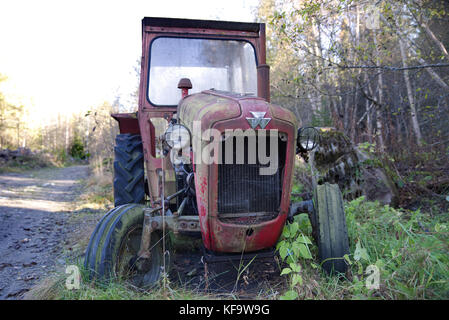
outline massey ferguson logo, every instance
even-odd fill
[[[255,117],[253,118],[246,117],[248,118],[246,118],[252,129],[255,129],[259,124],[262,129],[263,129],[266,127],[269,122],[270,122],[271,118],[264,118],[266,112],[255,112],[251,111],[250,113]]]

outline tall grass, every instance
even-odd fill
[[[345,204],[345,208],[350,246],[350,253],[347,259],[349,267],[346,274],[338,276],[330,276],[326,274],[318,267],[317,250],[316,243],[309,246],[313,260],[301,259],[297,262],[302,266],[301,276],[304,280],[301,285],[295,286],[299,299],[449,299],[449,218],[447,212],[432,217],[420,211],[408,211],[381,205],[376,202],[365,201],[364,196]],[[366,284],[371,272],[367,273],[369,265],[378,267],[379,273],[379,287],[371,289]],[[311,237],[311,226],[306,214],[295,217],[295,221],[299,224],[302,234]]]
[[[382,206],[375,202],[368,202],[362,197],[348,203],[345,208],[351,248],[351,252],[355,251],[357,241],[361,248],[366,249],[367,259],[361,261],[363,268],[374,263],[380,270],[380,276],[381,284],[378,292],[371,292],[372,295],[387,299],[449,299],[449,226],[447,213],[442,213],[438,216],[432,217],[419,211],[408,211],[395,209],[388,206]],[[360,290],[361,295],[369,293]]]

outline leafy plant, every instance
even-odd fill
[[[302,270],[301,262],[303,261],[312,259],[312,255],[309,247],[312,243],[308,236],[304,235],[300,228],[298,221],[294,221],[292,224],[288,224],[284,227],[281,241],[277,244],[277,249],[282,260],[288,264],[281,272],[281,276],[286,275],[290,278],[290,289],[283,296],[279,297],[284,300],[290,300],[298,298],[298,294],[294,289],[296,285],[303,285],[303,279],[301,274]]]
[[[365,152],[373,154],[375,152],[376,144],[374,143],[366,142],[362,142],[364,143],[359,143],[358,146],[361,150],[365,151]]]

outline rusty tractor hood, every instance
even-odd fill
[[[177,114],[179,123],[183,124],[191,130],[193,127],[193,121],[201,121],[203,130],[213,127],[216,122],[237,118],[243,115],[252,116],[250,112],[259,111],[267,112],[265,117],[274,118],[278,120],[287,122],[297,128],[298,121],[292,112],[284,108],[268,103],[264,99],[248,94],[240,94],[215,90],[209,90],[194,94],[188,96],[181,101],[178,107]],[[243,127],[241,129],[250,129],[249,123],[247,128]]]
[[[285,168],[283,172],[283,191],[278,215],[272,220],[249,225],[222,222],[218,213],[217,203],[218,187],[217,165],[194,162],[196,196],[203,241],[206,248],[217,252],[228,252],[255,251],[274,246],[282,231],[288,212],[292,179],[291,174],[294,162],[296,134],[298,124],[295,115],[286,109],[270,104],[266,100],[250,95],[243,95],[213,90],[209,90],[185,97],[180,103],[177,111],[178,123],[185,125],[192,132],[195,124],[197,133],[199,123],[201,127],[201,132],[211,128],[223,132],[227,129],[252,129],[250,122],[252,118],[259,116],[265,118],[269,122],[254,126],[256,130],[262,129],[269,130],[275,129],[288,134]],[[211,141],[203,141],[201,145],[205,145]],[[196,137],[192,137],[195,142]]]

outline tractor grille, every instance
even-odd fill
[[[228,138],[233,140],[232,149],[222,141],[220,148],[220,155],[222,162],[218,166],[218,213],[221,220],[238,222],[251,224],[275,218],[279,211],[280,204],[282,193],[282,177],[285,160],[286,143],[281,141],[276,135],[278,145],[277,151],[278,163],[278,168],[274,174],[266,175],[260,174],[260,169],[269,165],[262,165],[256,156],[256,164],[248,158],[248,136],[243,139],[243,149],[238,149],[236,137],[233,136]],[[232,160],[232,164],[225,164],[225,152],[233,152]],[[244,150],[243,163],[237,163],[236,155]],[[270,137],[264,137],[267,148],[267,156],[269,155]],[[256,136],[257,148],[257,153],[262,137]]]

